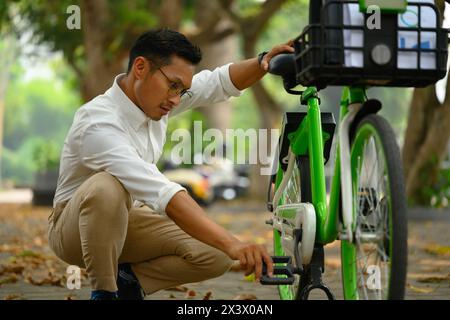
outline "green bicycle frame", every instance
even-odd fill
[[[297,130],[288,135],[292,152],[297,156],[309,155],[311,177],[312,203],[316,212],[316,243],[325,245],[336,240],[339,230],[339,222],[338,218],[340,193],[340,168],[339,145],[335,157],[334,176],[332,182],[330,196],[330,203],[327,207],[325,176],[324,155],[324,144],[327,140],[333,138],[327,133],[322,131],[321,115],[318,95],[316,87],[309,87],[302,93],[301,101],[307,101],[307,115],[299,125]],[[355,103],[361,103],[365,101],[365,88],[359,87],[345,87],[343,93],[340,105],[340,122],[348,112],[348,106]],[[282,177],[278,175],[276,182],[277,187],[281,183]]]

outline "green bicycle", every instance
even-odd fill
[[[383,105],[377,100],[367,98],[366,87],[374,86],[421,87],[435,82],[445,76],[447,60],[447,30],[440,28],[438,11],[433,4],[421,2],[391,1],[369,1],[380,6],[382,29],[371,30],[365,23],[368,17],[366,1],[310,0],[310,23],[294,41],[295,53],[280,55],[271,60],[269,72],[282,77],[287,93],[301,95],[300,103],[307,106],[307,112],[287,112],[284,116],[282,128],[268,191],[268,208],[274,214],[268,222],[273,229],[275,275],[272,279],[265,274],[260,283],[278,285],[281,299],[308,299],[310,292],[315,289],[323,290],[329,299],[334,299],[333,292],[321,281],[324,270],[324,246],[337,240],[341,240],[341,265],[344,299],[404,299],[407,269],[407,210],[401,157],[394,132],[386,120],[377,114]],[[336,124],[332,113],[321,112],[318,91],[329,85],[344,85],[340,104],[339,135],[335,134]],[[333,137],[337,139],[334,171],[328,202],[327,197],[324,166],[329,159]],[[419,21],[415,27],[400,25],[402,12],[418,11]],[[420,45],[404,46],[403,32],[418,32]],[[434,27],[424,26],[422,16],[431,13],[436,21]],[[361,32],[361,43],[347,42],[349,32]],[[415,55],[417,61],[407,68],[401,67],[406,55]],[[346,22],[345,17],[355,17],[355,12],[361,15],[362,25]],[[420,42],[432,31],[434,45],[426,46]],[[360,66],[355,66],[349,58],[353,54],[359,55]],[[292,90],[298,84],[308,87],[303,91]],[[434,63],[429,67],[426,60],[431,56]]]

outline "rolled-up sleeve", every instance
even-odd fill
[[[212,71],[208,70],[204,70],[194,75],[191,88],[192,96],[184,95],[179,104],[170,112],[169,116],[173,116],[192,108],[206,106],[227,100],[231,97],[236,97],[241,95],[241,91],[235,87],[230,77],[229,68],[231,63],[216,68]]]
[[[169,181],[159,170],[155,164],[149,163],[143,160],[127,138],[126,132],[119,126],[113,123],[96,123],[88,126],[81,135],[80,144],[80,155],[82,164],[88,168],[97,171],[106,171],[118,179],[135,200],[143,202],[154,210],[160,214],[165,214],[165,210],[168,203],[174,195],[178,192],[186,189],[174,182]]]

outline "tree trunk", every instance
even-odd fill
[[[450,136],[450,100],[447,95],[444,103],[440,104],[437,100],[434,86],[424,89],[416,89],[413,96],[403,152],[403,161],[405,170],[406,190],[407,196],[417,204],[422,205],[429,205],[429,200],[426,194],[423,193],[424,188],[431,187],[436,184],[440,167],[448,151],[448,143]],[[447,93],[449,89],[449,85],[447,85]]]
[[[174,30],[178,30],[180,26],[181,19],[182,13],[182,6],[180,0],[166,0],[162,1],[159,12],[160,22],[161,27],[167,27]]]
[[[405,176],[407,197],[412,200],[415,204],[424,205],[429,205],[429,197],[423,192],[425,188],[432,188],[436,183],[439,176],[439,172],[442,162],[448,151],[448,144],[450,137],[450,81],[447,81],[446,94],[443,105],[439,102],[436,96],[436,86],[434,85],[424,88],[415,88],[410,105],[410,111],[403,149],[403,163]],[[441,13],[443,12],[444,1],[436,1]]]
[[[199,70],[208,69],[212,70],[216,67],[233,61],[236,57],[236,53],[238,50],[236,35],[232,35],[224,38],[219,41],[200,43],[203,58],[199,65]],[[195,19],[197,27],[201,30],[208,30],[208,28],[215,28],[209,32],[220,34],[224,30],[229,29],[232,23],[226,16],[220,15],[220,7],[215,1],[205,0],[199,0],[197,3],[197,13]],[[232,115],[232,106],[231,102],[228,101],[197,109],[204,114],[208,123],[208,127],[219,129],[224,135],[226,130],[231,127]]]
[[[94,1],[84,0],[83,5],[84,18],[83,25],[83,34],[84,46],[86,51],[87,71],[83,76],[81,80],[82,99],[87,101],[104,92],[110,87],[115,76],[119,73],[124,71],[124,60],[117,56],[108,59],[107,51],[109,30],[108,26],[110,21],[108,2],[105,0],[98,0]]]
[[[263,151],[269,156],[273,156],[270,151],[276,146],[272,146],[271,129],[279,129],[281,119],[283,112],[283,110],[277,103],[264,87],[261,82],[258,82],[251,87],[252,93],[258,107],[260,116],[260,130],[266,130],[267,134],[265,144],[268,149]],[[267,195],[267,189],[269,178],[268,176],[262,174],[262,169],[267,166],[258,161],[258,164],[251,167],[250,177],[252,182],[249,193],[251,198],[260,199],[264,199]],[[244,53],[246,58],[252,58],[256,56],[255,48],[258,36],[259,35],[247,32],[244,32]]]

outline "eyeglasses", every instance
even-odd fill
[[[192,92],[184,88],[182,84],[180,82],[176,82],[172,80],[170,80],[168,76],[163,72],[161,68],[157,69],[162,73],[169,83],[168,94],[171,97],[179,96],[182,97],[185,95],[192,97]]]

